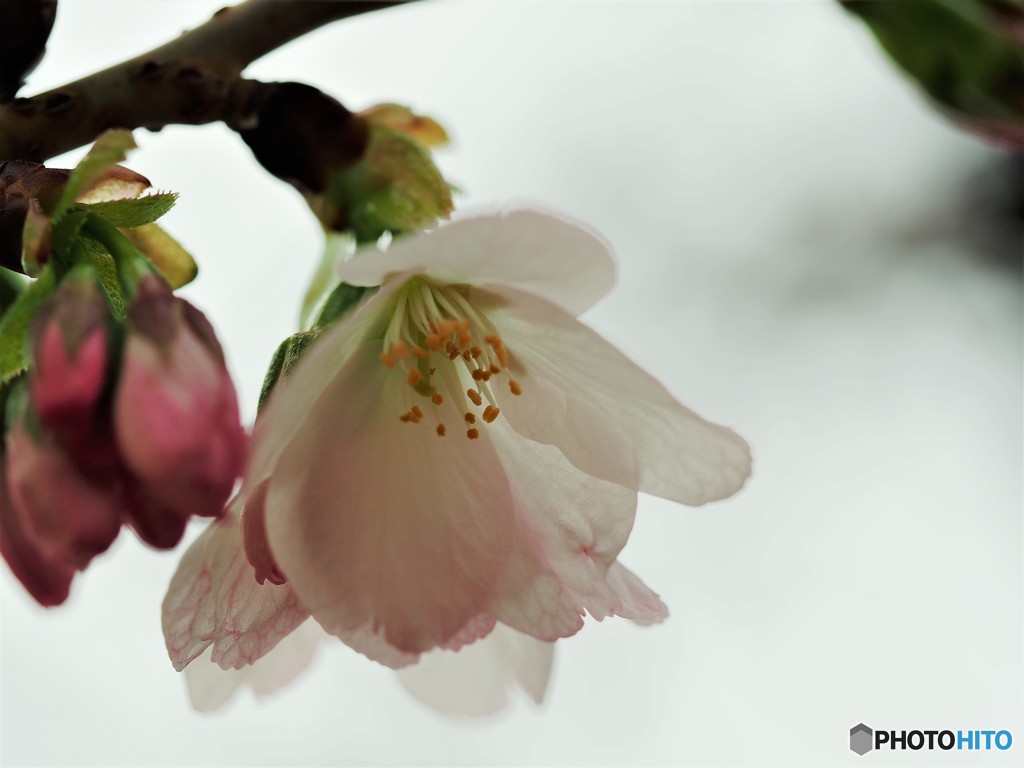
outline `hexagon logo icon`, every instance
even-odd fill
[[[850,729],[850,750],[862,756],[873,749],[873,732],[871,728],[862,723],[860,723]]]

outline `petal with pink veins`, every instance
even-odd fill
[[[498,421],[490,428],[509,478],[516,510],[516,532],[512,542],[512,556],[491,611],[500,621],[520,631],[548,641],[574,634],[582,627],[584,613],[600,620],[612,614],[649,619],[654,615],[653,602],[640,600],[646,589],[634,575],[629,581],[615,561],[627,540],[633,524],[636,506],[636,491],[595,478],[576,468],[554,447],[523,439],[506,425]]]
[[[258,584],[242,548],[241,531],[236,511],[231,511],[222,518],[210,524],[185,553],[172,580],[162,606],[162,624],[166,645],[173,664],[179,671],[210,647],[212,661],[224,668],[239,668],[252,663],[265,655],[310,615],[288,585]]]
[[[212,652],[209,648],[183,670],[192,706],[198,711],[205,712],[216,710],[228,702],[241,687],[249,687],[258,698],[271,694],[294,680],[312,664],[321,641],[327,636],[312,619],[308,619],[266,654],[252,664],[239,669],[224,669],[210,659]]]

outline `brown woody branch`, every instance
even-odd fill
[[[169,124],[199,125],[221,120],[236,128],[244,128],[258,107],[258,84],[241,77],[246,65],[284,44],[330,22],[410,1],[374,2],[331,0],[250,0],[220,11],[204,24],[147,53],[61,87],[30,98],[21,98],[0,106],[0,160],[15,159],[39,162],[92,142],[103,131],[113,128],[158,130]]]

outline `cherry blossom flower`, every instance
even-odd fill
[[[257,582],[253,567],[245,560],[237,506],[207,528],[186,552],[164,604],[164,633],[176,668],[184,670],[191,702],[198,711],[212,711],[224,705],[242,688],[249,688],[258,697],[269,695],[295,679],[310,666],[320,645],[329,637],[300,604],[289,586]],[[554,646],[500,625],[488,637],[458,651],[437,650],[423,655],[416,664],[398,670],[398,678],[410,693],[426,705],[449,715],[474,716],[493,714],[508,705],[510,689],[521,688],[538,705],[543,700],[551,674]]]
[[[327,330],[271,396],[255,428],[251,456],[239,500],[248,570],[237,552],[223,561],[186,554],[164,602],[165,635],[173,662],[180,669],[212,645],[211,660],[229,669],[256,662],[311,614],[323,628],[363,654],[394,668],[408,667],[431,649],[457,650],[491,634],[499,623],[547,643],[578,632],[587,613],[598,620],[615,614],[642,623],[660,622],[668,613],[660,598],[617,560],[632,528],[638,490],[694,506],[728,497],[741,487],[750,473],[750,450],[740,437],[681,406],[665,388],[577,318],[614,285],[614,263],[606,243],[587,230],[546,213],[526,211],[459,221],[431,233],[396,241],[387,252],[365,251],[342,266],[341,279],[354,286],[381,286],[362,306]],[[272,588],[279,599],[246,604],[258,589]],[[202,546],[229,535],[221,522]]]

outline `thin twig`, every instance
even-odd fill
[[[20,98],[0,107],[0,159],[19,159],[39,162],[92,142],[104,130],[115,128],[158,130],[169,124],[198,125],[222,120],[238,128],[253,108],[254,84],[240,76],[246,65],[292,40],[333,21],[410,1],[372,2],[333,0],[249,0],[217,12],[209,21],[154,50],[33,98]]]

